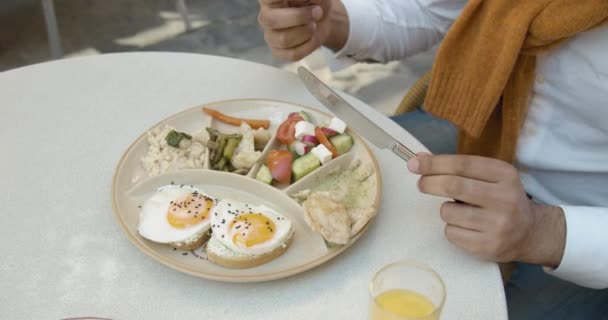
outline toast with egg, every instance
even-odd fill
[[[270,252],[259,255],[249,255],[236,252],[227,248],[216,239],[212,237],[208,242],[205,250],[209,261],[224,267],[234,269],[243,269],[255,267],[269,262],[281,256],[288,248],[292,244],[293,234],[285,242]]]
[[[205,250],[208,258],[212,262],[227,268],[241,269],[254,267],[271,261],[282,255],[288,248],[292,241],[294,229],[291,221],[272,209],[263,205],[256,206],[228,199],[224,199],[217,203],[211,216],[212,230],[211,238],[208,242]]]
[[[182,250],[195,250],[209,240],[211,226],[210,215],[217,200],[192,186],[180,185],[167,185],[159,188],[153,196],[146,200],[141,209],[138,232],[143,237],[154,242],[168,245],[174,248]]]
[[[188,251],[197,249],[207,242],[210,238],[210,234],[208,230],[204,230],[199,233],[194,235],[187,239],[179,242],[173,242],[167,244],[176,249],[181,250]]]

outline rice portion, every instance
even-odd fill
[[[147,153],[141,159],[142,164],[148,176],[153,176],[167,172],[183,169],[200,168],[204,168],[207,155],[207,149],[205,146],[209,138],[208,134],[204,128],[192,135],[192,140],[182,139],[179,144],[179,148],[173,147],[167,144],[166,137],[169,132],[176,129],[170,126],[166,125],[163,129],[157,128],[147,132],[147,141],[149,145]]]

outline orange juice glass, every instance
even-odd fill
[[[370,283],[370,292],[371,298],[369,314],[370,320],[438,320],[446,298],[445,286],[440,276],[429,267],[421,263],[409,260],[405,260],[390,264],[380,269],[373,277]]]

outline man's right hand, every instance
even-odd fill
[[[260,4],[259,22],[264,31],[265,40],[271,49],[274,56],[289,61],[296,61],[305,57],[321,46],[326,45],[335,50],[340,49],[346,41],[348,30],[348,21],[345,10],[339,0],[259,0]],[[332,10],[337,11],[337,19],[332,19]]]

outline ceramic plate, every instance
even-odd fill
[[[112,188],[112,199],[115,216],[119,224],[130,240],[143,252],[157,261],[182,272],[208,279],[231,282],[252,282],[279,279],[303,272],[330,260],[354,244],[367,229],[367,225],[344,246],[328,246],[321,235],[310,229],[304,219],[305,212],[302,206],[290,196],[299,191],[315,187],[328,175],[339,170],[347,170],[352,163],[358,162],[374,170],[368,180],[371,186],[361,197],[377,212],[381,191],[381,176],[375,157],[361,137],[354,132],[348,130],[356,142],[350,151],[332,160],[298,181],[288,186],[271,186],[258,181],[254,177],[269,151],[279,147],[279,142],[273,137],[264,149],[260,159],[246,175],[211,170],[206,163],[203,168],[174,170],[149,177],[140,160],[148,150],[147,131],[136,139],[123,155],[115,170]],[[170,183],[196,186],[214,197],[232,199],[258,205],[263,204],[272,208],[292,220],[295,232],[292,244],[284,254],[271,262],[250,269],[229,269],[214,264],[206,259],[204,247],[191,251],[182,251],[149,241],[139,235],[137,231],[140,207],[159,187]],[[304,110],[311,114],[317,124],[327,123],[331,116],[311,108],[287,102],[258,99],[241,99],[215,102],[204,105],[232,116],[257,119],[268,119],[272,122],[269,131],[273,135],[280,123],[292,112]],[[162,128],[168,125],[182,131],[190,133],[211,126],[223,132],[237,132],[238,128],[214,120],[201,111],[201,105],[181,112],[161,121],[150,129]]]

